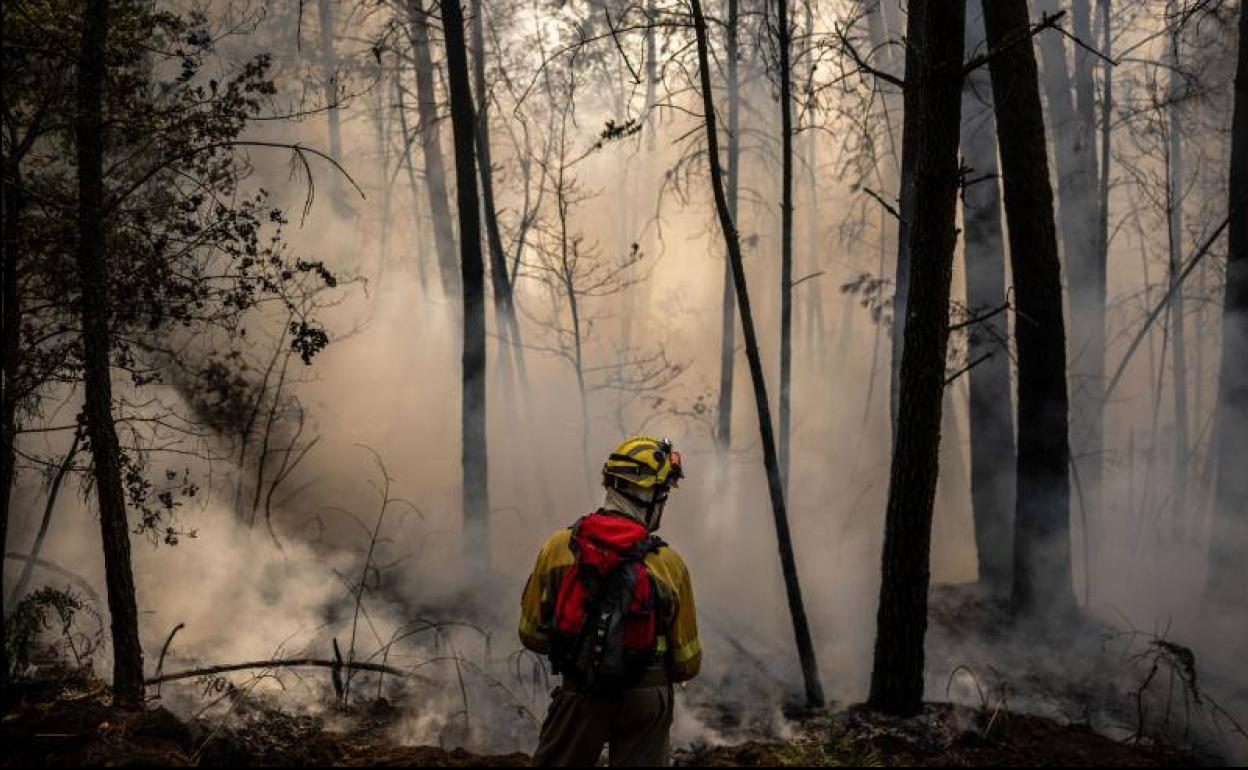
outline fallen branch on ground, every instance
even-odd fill
[[[335,669],[343,668],[381,673],[408,678],[421,679],[424,678],[395,667],[365,662],[343,662],[325,659],[305,658],[294,658],[219,665],[151,677],[145,680],[145,685],[154,685],[160,683],[250,669],[286,668],[301,667],[317,667]]]

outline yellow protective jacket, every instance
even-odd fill
[[[656,652],[662,654],[669,679],[674,682],[686,681],[697,675],[701,664],[701,653],[691,581],[686,565],[674,549],[666,544],[645,557],[644,562],[659,598],[659,606],[665,609],[666,617],[661,618]],[[571,529],[563,529],[551,536],[543,546],[522,594],[519,636],[525,647],[540,654],[548,653],[556,595],[564,573],[575,561],[570,545]]]

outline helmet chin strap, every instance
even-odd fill
[[[649,531],[654,532],[658,530],[661,523],[666,500],[665,497],[661,499],[657,496],[647,507],[646,518],[646,524]]]

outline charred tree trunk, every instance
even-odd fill
[[[1243,606],[1245,602],[1244,586],[1248,584],[1248,561],[1243,557],[1248,548],[1248,475],[1243,472],[1244,457],[1248,457],[1248,10],[1240,6],[1238,63],[1236,72],[1228,203],[1229,215],[1226,289],[1223,306],[1223,334],[1217,432],[1217,471],[1215,528],[1211,548],[1207,596],[1216,602]]]
[[[442,288],[447,299],[453,301],[461,292],[458,261],[455,251],[455,236],[452,223],[441,142],[435,72],[430,41],[430,17],[425,5],[428,0],[409,0],[408,9],[414,68],[417,86],[418,116],[427,190]]]
[[[781,120],[782,183],[781,200],[781,302],[779,390],[779,463],[781,478],[786,495],[789,491],[791,408],[793,249],[793,140],[791,64],[790,60],[791,32],[789,21],[788,0],[777,0],[777,41],[779,60]]]
[[[914,193],[908,240],[912,280],[904,318],[904,338],[898,391],[900,419],[896,422],[883,546],[882,577],[869,705],[888,714],[911,715],[922,709],[924,646],[930,573],[930,538],[937,477],[953,257],[956,241],[956,209],[959,174],[958,147],[960,122],[964,23],[964,3],[960,0],[912,0],[908,7],[908,48],[904,94],[903,156],[914,160],[908,180]],[[912,42],[917,40],[924,41],[919,52]]]
[[[103,216],[105,188],[103,176],[104,132],[103,97],[106,79],[105,47],[108,33],[109,0],[91,0],[85,7],[77,87],[77,112],[75,122],[78,175],[78,239],[76,254],[81,290],[82,349],[85,391],[84,409],[93,461],[95,487],[98,500],[114,658],[113,695],[119,703],[129,706],[143,705],[143,668],[124,491],[121,476],[121,452],[111,411],[109,303]]]
[[[1037,37],[1043,65],[1043,80],[1054,144],[1058,191],[1057,216],[1069,287],[1071,324],[1068,349],[1071,424],[1070,443],[1082,487],[1089,493],[1085,501],[1092,519],[1099,518],[1102,469],[1105,360],[1106,266],[1099,258],[1094,90],[1091,53],[1075,45],[1073,78],[1067,64],[1067,49],[1063,37],[1049,31]],[[1083,41],[1091,42],[1090,8],[1087,0],[1073,0],[1071,5],[1074,33]],[[1059,11],[1059,0],[1037,0],[1037,9],[1050,15]]]
[[[969,74],[963,86],[961,150],[969,172],[962,196],[967,307],[973,322],[969,330],[968,364],[983,360],[968,372],[970,396],[971,494],[980,583],[994,596],[1009,596],[1012,562],[1012,525],[1015,496],[1015,452],[1007,316],[999,310],[1006,304],[1005,254],[1002,227],[999,178],[992,108],[991,78],[982,67]],[[968,52],[983,51],[985,43],[982,9],[974,2],[967,9],[966,45]]]
[[[990,61],[990,66],[1016,304],[1015,334],[1018,360],[1018,445],[1012,601],[1020,612],[1060,614],[1075,607],[1071,579],[1069,517],[1069,443],[1065,337],[1060,266],[1035,55],[1032,45],[1007,45],[1030,28],[1026,0],[982,0],[988,47],[1004,49]]]
[[[890,410],[892,429],[895,438],[900,403],[900,373],[904,347],[904,327],[908,310],[911,264],[910,239],[915,207],[914,172],[918,147],[904,141],[905,133],[916,135],[918,116],[908,109],[903,109],[903,136],[899,179],[897,235],[898,245],[894,276],[892,343],[890,371]],[[907,37],[904,59],[904,71],[915,71],[919,65],[917,58],[924,45],[922,41]],[[907,36],[923,32],[910,26],[907,30]]]
[[[490,562],[488,477],[486,423],[486,368],[484,270],[475,159],[475,127],[462,8],[459,0],[443,0],[441,4],[447,56],[448,82],[455,152],[463,308],[462,396],[462,458],[465,546],[469,562],[480,568],[488,568]]]
[[[513,303],[513,288],[501,235],[494,195],[489,122],[489,91],[486,84],[486,50],[484,33],[483,0],[472,0],[473,71],[476,103],[476,139],[477,161],[481,185],[481,199],[490,258],[490,269],[498,334],[502,350],[499,360],[507,360],[508,355],[514,361],[520,376],[525,377],[525,366],[518,322]]]
[[[733,392],[735,376],[735,336],[736,318],[731,259],[726,258],[723,275],[719,391],[716,438],[722,470],[731,446]],[[740,146],[739,129],[740,88],[738,68],[739,42],[739,0],[728,0],[726,57],[728,107],[726,193],[729,214],[735,223],[737,219],[739,195]]]
[[[710,79],[709,46],[705,19],[699,0],[690,0],[696,37],[700,83],[707,141],[707,158],[717,214],[732,271],[758,416],[762,449],[787,596],[808,704],[821,707],[824,702],[815,653],[803,602],[789,527],[761,358],[750,305],[738,233],[728,205],[720,159],[716,117]]]
[[[19,218],[23,207],[21,181],[17,158],[4,157],[3,173],[2,274],[2,317],[3,332],[0,338],[3,354],[0,396],[2,443],[0,450],[0,555],[7,552],[8,524],[15,481],[19,357],[21,340],[21,311],[20,306],[17,235]],[[7,645],[0,644],[0,688],[7,687],[9,672]],[[7,639],[4,608],[0,605],[0,639]],[[0,597],[4,596],[3,569],[0,569]]]

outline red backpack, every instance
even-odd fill
[[[613,691],[635,686],[654,659],[659,625],[656,591],[643,559],[666,544],[642,524],[631,519],[599,511],[582,517],[572,528],[570,546],[576,562],[563,573],[554,604],[550,658],[555,673],[570,675],[582,686],[594,691]]]

